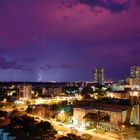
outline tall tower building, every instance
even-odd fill
[[[101,84],[99,85],[104,85],[104,69],[102,68],[94,68],[93,75],[94,73],[94,83]]]
[[[140,66],[134,66],[130,68],[130,75],[133,81],[133,84],[136,85],[140,85]]]
[[[31,90],[32,92],[32,85],[28,85],[24,84],[22,85],[18,85],[17,89],[18,87],[18,90],[19,96],[24,99],[31,99],[32,97]]]

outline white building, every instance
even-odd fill
[[[74,125],[78,126],[79,127],[85,127],[85,122],[84,118],[86,114],[91,113],[97,113],[99,111],[104,113],[110,115],[110,119],[109,126],[110,124],[110,129],[114,130],[118,130],[119,132],[120,127],[119,129],[119,124],[122,123],[124,123],[126,121],[127,115],[127,108],[119,108],[103,107],[89,107],[85,106],[87,107],[74,108],[74,117],[73,115],[74,121]]]
[[[47,90],[44,86],[42,89],[42,93],[43,95],[47,94]]]

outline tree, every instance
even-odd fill
[[[11,112],[10,117],[11,118],[18,116],[23,116],[25,114],[23,112],[19,111],[16,109],[15,109]]]
[[[91,140],[92,139],[92,135],[88,134],[84,134],[81,136],[82,140]]]
[[[56,133],[56,131],[51,124],[52,123],[50,123],[46,121],[44,122],[42,121],[38,123],[34,126],[33,130],[35,131],[33,131],[36,136],[42,136],[42,138],[45,137],[53,137]]]
[[[85,95],[84,94],[82,99],[84,100],[88,99],[92,99],[90,95],[88,94]]]
[[[98,119],[98,114],[94,113],[89,113],[84,116],[85,121],[89,123],[89,127],[92,128],[96,128],[97,126],[98,121],[97,117]]]
[[[107,88],[105,86],[101,85],[97,84],[99,85],[96,85],[96,89],[95,89],[94,93],[97,93],[98,97],[99,98],[106,97],[108,89],[107,91]]]
[[[77,136],[74,134],[67,134],[67,136],[64,136],[60,138],[57,139],[59,140],[83,140],[78,136]]]
[[[139,134],[140,130],[140,126],[127,124],[121,124],[121,129],[122,135],[124,135],[129,138],[130,137],[131,137],[135,138],[139,140],[140,138],[140,132]]]
[[[31,106],[28,106],[27,110],[25,111],[28,113],[32,113],[32,109],[33,110]]]
[[[78,87],[76,86],[66,86],[68,87],[63,87],[63,92],[67,94],[73,94],[78,93]]]
[[[71,140],[66,136],[62,136],[64,137],[58,138],[58,140]]]
[[[10,122],[11,126],[18,129],[22,129],[23,128],[22,123],[22,118],[18,116],[16,116],[12,118]]]
[[[33,117],[30,117],[26,115],[25,115],[21,117],[22,121],[23,132],[24,131],[28,133],[32,133],[32,131],[37,122],[35,120]]]
[[[78,136],[74,134],[67,134],[67,138],[68,137],[72,140],[80,140],[82,139]]]
[[[87,113],[84,117],[84,118],[88,123],[89,121],[89,127],[91,128],[95,128],[100,127],[100,125],[101,123],[110,122],[110,115],[107,114],[103,112],[98,111],[97,113]]]
[[[36,123],[36,120],[35,122],[34,118],[29,117],[26,115],[22,116],[15,116],[12,118],[11,119],[11,125],[15,128],[19,128],[28,133],[29,133],[33,130],[32,129]]]
[[[31,135],[42,137],[40,138],[43,139],[45,137],[54,137],[54,136],[56,133],[56,131],[50,123],[46,121],[45,122],[41,121],[42,122],[36,122],[34,119],[34,118],[29,117],[25,115],[23,116],[16,116],[11,119],[11,125],[15,128],[23,130],[25,132],[30,134]]]
[[[81,92],[82,95],[91,94],[93,93],[93,89],[91,87],[87,86],[88,87],[84,87]]]
[[[0,101],[3,101],[6,97],[7,99],[7,94],[6,96],[5,91],[0,91]]]
[[[6,118],[7,116],[7,112],[5,111],[0,110],[0,117],[2,117]]]
[[[102,117],[102,118],[104,122],[110,122],[110,115],[106,114]]]

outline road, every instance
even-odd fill
[[[93,137],[92,140],[119,140],[119,138],[113,137],[111,137],[107,135],[103,135],[98,133],[92,132],[88,130],[86,130],[79,128],[73,127],[73,125],[63,124],[65,123],[56,122],[55,120],[51,120],[52,125],[53,125],[56,129],[58,126],[65,129],[65,135],[68,133],[75,133],[80,136],[82,136],[84,134],[88,134],[92,136]],[[76,131],[75,131],[72,129],[70,128],[75,128]]]
[[[90,130],[85,130],[81,128],[75,127],[75,126],[73,127],[73,125],[66,124],[59,122],[58,122],[53,119],[50,120],[42,118],[41,117],[30,114],[27,115],[37,118],[36,120],[39,121],[43,121],[41,120],[45,121],[49,121],[54,127],[58,132],[61,132],[61,135],[67,135],[67,133],[75,133],[77,135],[82,136],[84,134],[88,134],[92,136],[92,140],[119,140],[119,138],[112,137],[104,134],[101,134],[89,131]],[[75,128],[75,130],[73,129],[72,128]]]
[[[54,127],[58,132],[62,132],[62,135],[67,135],[67,133],[75,133],[77,135],[82,136],[83,134],[87,134],[92,135],[93,139],[92,137],[92,140],[118,140],[118,138],[114,138],[107,135],[103,135],[98,133],[92,132],[88,131],[90,130],[85,130],[74,126],[75,127],[76,130],[71,129],[73,126],[73,125],[70,125],[58,122],[53,119],[50,120],[42,118],[41,117],[30,114],[26,114],[32,117],[36,117],[34,118],[38,121],[43,121],[41,120],[45,121],[49,121]],[[5,108],[2,110],[10,111],[12,111],[10,110],[12,109],[8,110],[8,108]]]

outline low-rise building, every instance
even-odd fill
[[[32,114],[43,118],[50,119],[51,119],[52,113],[52,112],[48,105],[31,105],[30,107],[32,110],[31,114],[32,112]]]
[[[130,99],[130,92],[122,91],[114,91],[112,92],[111,92],[107,95],[112,98],[126,99]]]
[[[74,108],[74,125],[76,125],[80,127],[83,126],[81,127],[85,127],[85,122],[84,118],[86,114],[91,113],[97,113],[99,111],[103,113],[108,114],[110,116],[110,120],[109,125],[110,125],[110,129],[117,130],[121,129],[119,127],[120,122],[121,123],[124,123],[126,121],[127,113],[127,108],[123,107],[122,109],[122,107],[118,108],[112,108],[108,106],[109,107],[105,106],[107,107],[103,106],[102,107],[100,106],[101,107],[97,106],[90,107],[86,106],[85,106],[78,108]]]
[[[52,87],[53,88],[48,88],[47,93],[49,95],[54,96],[58,96],[63,95],[63,91],[62,88]]]
[[[85,102],[85,104],[77,104],[77,105],[74,109],[74,113],[73,117],[74,121],[74,125],[78,126],[79,127],[85,127],[86,123],[85,120],[85,116],[89,113],[98,114],[98,112],[100,112],[104,114],[106,114],[110,116],[110,120],[109,123],[107,123],[110,129],[114,130],[118,130],[119,132],[120,128],[121,130],[120,125],[124,123],[128,123],[138,125],[140,125],[140,105],[137,98],[129,99],[120,99],[106,98],[108,99],[95,100],[91,101],[88,103]]]

